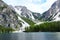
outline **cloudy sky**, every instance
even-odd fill
[[[2,0],[9,5],[13,5],[14,6],[18,5],[21,6],[25,6],[30,10],[34,12],[37,12],[42,13],[49,9],[51,6],[56,0]]]

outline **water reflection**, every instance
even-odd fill
[[[25,33],[25,40],[33,40],[32,37],[33,39],[33,35],[30,34],[32,33]]]
[[[0,40],[60,40],[60,33],[56,33],[54,32],[50,33],[46,32],[47,33],[43,32],[38,32],[36,33],[16,33],[4,34],[0,34]]]
[[[18,39],[18,35],[14,34],[0,34],[0,40],[17,40]]]
[[[52,33],[45,33],[45,39],[48,40],[58,40],[57,35],[58,34],[54,32]]]

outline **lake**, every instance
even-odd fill
[[[60,32],[35,32],[27,33],[21,32],[23,33],[12,33],[6,34],[8,33],[4,34],[0,34],[0,40],[60,40]]]

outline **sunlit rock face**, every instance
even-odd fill
[[[2,1],[0,1],[0,25],[7,27],[10,27],[14,29],[18,28],[19,29],[22,25],[20,20],[18,20],[18,18],[15,11],[14,11],[6,4]]]

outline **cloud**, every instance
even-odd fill
[[[35,4],[42,4],[46,2],[46,0],[32,0],[32,3]]]
[[[2,0],[5,2],[10,5],[15,5],[13,6],[17,5],[21,6],[19,5],[25,6],[30,10],[34,12],[37,12],[42,13],[49,9],[51,6],[56,0]]]

